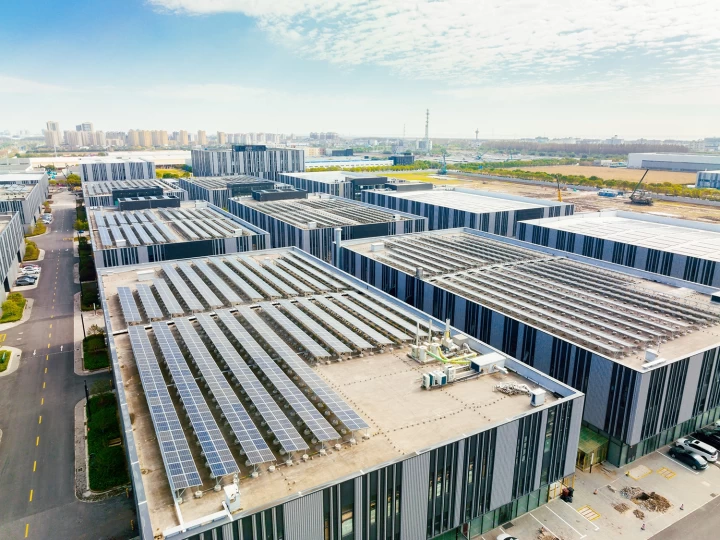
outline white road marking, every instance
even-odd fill
[[[655,452],[676,464],[679,465],[687,470],[693,474],[697,475],[700,474],[696,471],[685,465],[679,461],[674,459],[658,450]]]
[[[584,535],[578,531],[556,513],[547,505],[545,505],[546,508],[567,525],[580,536],[581,539],[586,537],[585,536],[587,535]]]
[[[561,538],[560,536],[556,534],[552,531],[541,521],[536,517],[534,515],[532,512],[528,512],[530,516],[534,518],[538,523],[540,523],[542,527],[548,531],[554,536],[557,538]],[[581,536],[581,539],[585,537]]]
[[[585,519],[594,527],[595,527],[595,531],[599,531],[600,529],[598,526],[593,523],[568,503],[565,501],[561,501],[563,502],[579,515]]]

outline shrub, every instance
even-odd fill
[[[25,255],[22,261],[34,261],[38,259],[39,255],[39,249],[36,244],[36,243],[32,241],[26,240],[26,246]]]
[[[46,225],[40,221],[38,221],[35,225],[31,233],[30,233],[25,236],[30,236],[28,237],[39,235],[45,233],[47,229]]]
[[[10,351],[6,350],[0,350],[0,372],[2,372],[6,370],[9,364],[11,358],[11,354]]]
[[[89,477],[90,489],[97,491],[102,491],[128,483],[128,476],[123,446],[109,446],[110,441],[121,436],[119,421],[117,415],[117,404],[114,394],[92,395],[87,404],[88,413],[87,434],[87,440],[89,456]]]
[[[0,323],[13,322],[20,320],[22,317],[26,301],[22,294],[18,292],[10,293],[2,304],[2,315],[0,318]]]

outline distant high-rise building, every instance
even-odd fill
[[[189,141],[188,132],[184,130],[180,130],[178,134],[178,142],[181,146],[185,146],[189,144]]]
[[[139,132],[136,130],[134,130],[130,129],[127,135],[127,146],[133,147],[134,146],[140,146],[139,136]]]
[[[127,135],[126,132],[120,131],[108,131],[110,132],[105,132],[105,136],[107,140],[121,140],[124,146]]]
[[[153,130],[152,133],[152,146],[168,146],[168,136],[167,131],[163,130]]]
[[[226,133],[218,131],[217,133],[218,145],[221,146],[225,145],[227,142],[227,137]]]
[[[207,140],[206,131],[202,130],[198,130],[197,135],[197,143],[204,146],[207,145]]]
[[[93,131],[94,137],[94,145],[100,147],[104,147],[107,145],[106,142],[106,136],[104,132],[102,131],[95,131],[94,133]]]
[[[84,145],[84,142],[81,133],[83,132],[75,131],[64,131],[65,144],[72,149],[78,148]]]
[[[149,130],[138,130],[139,146],[145,147],[149,147],[153,146],[152,136],[152,132]]]
[[[53,148],[62,145],[62,140],[60,130],[59,123],[54,121],[48,121],[46,124],[47,129],[43,131],[46,146]]]
[[[46,123],[46,127],[47,131],[54,131],[60,133],[60,127],[58,122],[54,121],[47,121]]]
[[[92,122],[84,122],[76,126],[76,131],[89,132],[95,131],[94,130],[94,126]]]

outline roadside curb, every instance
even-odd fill
[[[24,259],[22,263],[19,264],[30,264],[40,262],[44,260],[45,254],[45,250],[43,249],[39,249],[39,254],[37,259],[31,260],[25,260]]]
[[[9,363],[8,367],[4,372],[0,372],[0,378],[3,377],[8,376],[15,372],[19,368],[22,355],[22,351],[18,348],[7,346],[2,346],[0,349],[6,349],[10,351],[11,355],[11,359]]]
[[[80,291],[73,296],[74,312],[74,326],[73,337],[74,359],[74,374],[81,376],[85,376],[109,371],[109,367],[90,371],[85,369],[83,363],[83,352],[82,345],[83,341],[82,330],[82,321],[80,321],[81,314],[80,297]]]
[[[34,303],[34,298],[26,298],[26,304],[24,310],[23,315],[20,320],[13,322],[0,324],[0,332],[4,332],[21,324],[22,324],[31,318],[32,310]]]

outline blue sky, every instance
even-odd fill
[[[36,0],[5,5],[0,20],[0,50],[5,52],[0,78],[0,97],[4,104],[0,129],[40,129],[49,118],[60,121],[62,130],[87,119],[105,131],[131,128],[282,132],[336,131],[349,135],[399,136],[406,125],[407,136],[422,136],[425,108],[430,108],[432,136],[472,137],[477,127],[481,137],[539,136],[695,138],[720,134],[720,3],[709,0],[484,0],[152,0],[126,0],[122,2]]]

